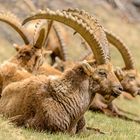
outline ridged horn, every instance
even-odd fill
[[[19,20],[15,15],[10,13],[11,12],[7,12],[3,11],[4,12],[0,12],[0,21],[7,23],[9,25],[16,30],[23,40],[26,45],[28,45],[30,42],[29,36],[27,35],[28,33],[26,29],[22,26],[20,21]]]
[[[45,46],[45,44],[47,44],[48,37],[51,29],[51,27],[53,23],[53,21],[49,21],[48,24],[48,30],[47,27],[47,22],[45,21],[46,22],[42,21],[41,21],[37,22],[37,24],[35,26],[35,30],[33,39],[35,43],[36,39],[37,41],[38,35],[39,33],[42,28],[46,29],[46,31],[45,36],[46,36],[44,40],[44,43],[41,45]],[[38,10],[36,6],[35,5],[32,0],[23,0],[26,5],[30,10],[32,12],[36,12]]]
[[[109,42],[115,46],[118,50],[120,52],[125,64],[125,69],[129,69],[127,70],[131,69],[135,69],[134,62],[132,55],[129,49],[123,42],[124,41],[120,41],[122,40],[120,39],[115,35],[113,33],[109,32],[106,30],[105,31],[106,35]]]
[[[33,34],[33,47],[39,36],[39,34],[42,29],[44,29],[45,32],[44,32],[44,37],[46,36],[46,31],[48,30],[46,28],[48,27],[46,26],[46,21],[39,20],[37,23],[35,24],[34,31],[33,32],[35,33]],[[42,45],[44,45],[45,42],[45,40],[43,41]],[[45,38],[44,39],[45,39]]]
[[[55,25],[52,25],[53,23],[53,21],[48,21],[48,28],[46,37],[45,41],[44,46],[47,46],[49,35],[50,31],[52,27],[53,26],[53,28],[58,39],[59,45],[60,43],[60,47],[59,50],[60,48],[61,59],[64,61],[68,60],[67,59],[67,55],[68,57],[66,49],[67,47],[66,48],[65,43],[62,36],[61,36],[59,28]],[[24,0],[24,2],[29,8],[32,12],[36,12],[37,10],[37,9],[34,3],[32,2],[34,1],[28,0]],[[46,25],[47,27],[47,24]]]
[[[88,26],[89,26],[96,32],[98,32],[98,34],[97,34],[101,44],[104,49],[105,53],[108,58],[109,60],[110,58],[110,54],[109,45],[105,34],[103,30],[101,31],[103,32],[100,32],[96,31],[96,22],[98,21],[96,21],[94,16],[89,15],[89,13],[85,12],[87,11],[76,9],[78,8],[74,9],[69,8],[68,10],[62,10],[65,11],[67,13],[71,13],[73,16],[79,18],[77,19],[81,19],[86,22],[87,22]]]
[[[108,30],[104,30],[106,34],[107,39],[110,43],[116,47],[121,54],[125,64],[125,68],[128,69],[133,69],[135,68],[134,63],[134,61],[131,53],[128,47],[124,44],[122,40],[120,40],[117,36],[112,33],[107,31]],[[73,14],[73,16],[76,16],[81,18],[89,23],[89,25],[93,26],[92,25],[91,20],[92,22],[92,16],[91,16],[86,12],[82,10],[83,11],[79,11],[79,9],[68,9],[67,11],[65,10],[67,12],[69,12]]]
[[[61,32],[58,26],[57,28],[57,25],[54,25],[53,28],[57,37],[58,41],[60,45],[60,51],[62,60],[65,61],[67,60],[67,55],[68,57],[67,52],[67,48],[63,38],[61,35]]]
[[[47,24],[44,26],[48,27],[47,29],[45,41],[45,46],[46,46],[48,41],[49,35],[53,25],[53,20],[49,20],[51,21],[48,21],[48,26],[47,25]]]
[[[41,29],[40,29],[38,37],[36,40],[35,44],[33,44],[35,48],[39,48],[38,49],[42,48],[44,42],[45,36],[45,29],[43,28]]]
[[[34,47],[39,49],[43,47],[45,41],[46,35],[46,23],[44,27],[43,21],[42,23],[41,21],[39,24],[39,21],[35,27],[35,31],[33,32],[35,32],[33,45]]]
[[[97,64],[104,64],[108,62],[109,60],[107,56],[106,56],[102,45],[100,41],[99,36],[100,35],[103,33],[103,29],[102,28],[96,20],[94,22],[96,28],[93,30],[89,27],[91,26],[87,26],[86,27],[87,23],[82,21],[83,20],[78,20],[71,15],[64,12],[60,12],[59,10],[55,12],[48,9],[45,11],[41,11],[38,13],[30,17],[29,17],[23,21],[23,25],[24,24],[32,20],[41,19],[46,19],[55,20],[59,22],[63,23],[77,31],[87,42],[91,48],[97,61]]]

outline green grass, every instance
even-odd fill
[[[33,130],[29,130],[27,129],[14,127],[13,125],[9,124],[7,120],[0,118],[0,140],[55,140],[92,140],[139,140],[140,138],[140,124],[138,124],[134,122],[130,122],[126,121],[116,118],[110,118],[102,114],[100,114],[92,112],[87,112],[86,115],[87,126],[98,128],[105,133],[104,135],[100,134],[95,134],[95,132],[91,131],[86,132],[80,135],[71,136],[64,134],[56,134],[54,135],[43,132],[37,132]],[[111,8],[109,12],[106,8],[97,7],[93,7],[89,2],[89,6],[84,0],[81,4],[81,0],[77,0],[80,6],[85,8],[85,9],[91,13],[95,13],[103,25],[108,29],[112,31],[119,36],[128,45],[134,56],[136,63],[137,68],[140,69],[139,57],[140,55],[140,24],[135,24],[135,25],[128,23],[127,23],[118,17],[117,13],[111,10]],[[132,101],[120,100],[116,100],[116,104],[122,108],[123,109],[139,115],[140,117],[140,99],[138,96],[136,99]],[[9,57],[14,53],[13,49],[10,48],[11,46],[5,38],[0,37],[1,46],[0,53],[0,62],[1,62]],[[111,51],[112,61],[115,66],[122,66],[123,62],[118,52],[113,48],[111,48]],[[74,43],[72,41],[69,54],[73,56],[75,58],[80,55],[79,47],[80,43],[76,45],[76,50],[74,47],[75,47]],[[76,42],[78,42],[77,39]]]
[[[58,133],[60,134],[50,134],[43,132],[36,132],[33,130],[29,130],[22,128],[17,128],[7,122],[6,120],[0,119],[0,140],[43,140],[47,139],[52,140],[81,140],[81,139],[85,140],[89,140],[93,139],[98,140],[139,140],[140,138],[140,125],[134,122],[130,122],[124,121],[120,119],[116,118],[110,118],[104,115],[96,113],[91,112],[87,112],[86,114],[87,124],[88,126],[96,128],[101,128],[99,129],[105,133],[106,134],[98,134],[93,131],[89,131],[84,133],[80,135],[71,136],[64,134]]]

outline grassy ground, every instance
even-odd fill
[[[0,119],[0,139],[3,140],[43,140],[47,139],[52,140],[66,140],[64,139],[71,140],[82,140],[80,139],[87,140],[92,140],[90,139],[99,140],[138,140],[140,139],[140,135],[139,131],[140,131],[140,125],[133,122],[129,122],[125,121],[115,118],[108,118],[107,116],[95,113],[89,112],[86,113],[87,125],[93,127],[102,129],[100,130],[106,133],[104,134],[97,134],[94,132],[87,132],[80,135],[72,136],[67,135],[63,134],[58,134],[54,135],[43,132],[42,133],[36,132],[32,130],[27,130],[20,128],[13,127],[13,125],[8,124],[8,122],[4,120]]]
[[[91,112],[87,112],[86,115],[87,125],[91,127],[98,128],[105,133],[104,135],[100,134],[95,134],[95,132],[87,132],[83,134],[74,136],[71,136],[62,134],[58,134],[54,135],[42,132],[43,133],[36,132],[32,130],[28,130],[23,128],[17,128],[7,122],[7,121],[0,118],[0,140],[34,140],[43,140],[47,139],[52,140],[66,140],[64,139],[71,140],[79,140],[83,139],[88,140],[94,139],[95,140],[139,140],[140,138],[140,124],[139,124],[132,122],[125,121],[117,118],[110,118],[104,115]],[[80,0],[77,0],[77,3],[82,7],[91,13],[95,12],[95,14],[104,26],[118,35],[130,48],[134,56],[136,63],[137,68],[140,69],[139,57],[140,53],[139,49],[140,45],[140,24],[131,24],[126,22],[121,18],[119,18],[117,12],[112,11],[112,9],[107,10],[109,9],[98,7],[93,7],[90,3],[87,5],[86,1],[81,2]],[[140,108],[139,110],[140,103],[140,99],[138,96],[136,99],[132,101],[116,100],[117,105],[122,107],[125,110],[138,114],[140,118]],[[1,45],[6,47],[1,47],[0,52],[0,62],[1,62],[9,56],[13,54],[14,53],[13,49],[9,48],[12,46],[5,39],[1,37],[0,39]],[[116,50],[112,48],[111,51],[112,57],[114,65],[121,65],[122,67],[123,62],[119,54]],[[79,52],[76,54],[71,50],[70,54],[77,55]]]

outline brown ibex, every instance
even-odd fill
[[[84,115],[94,97],[96,92],[100,91],[100,94],[109,99],[111,95],[112,96],[116,96],[120,94],[122,89],[120,84],[113,71],[113,69],[109,59],[109,54],[105,53],[104,49],[105,45],[108,49],[108,43],[103,30],[99,23],[95,20],[93,21],[98,29],[98,33],[94,31],[96,30],[90,28],[87,23],[82,21],[75,18],[70,14],[66,14],[65,12],[57,11],[53,11],[47,10],[39,13],[33,16],[26,19],[24,23],[34,19],[48,19],[57,21],[65,24],[76,30],[87,42],[91,48],[94,54],[97,61],[97,67],[91,67],[87,62],[83,62],[80,64],[78,64],[71,69],[67,71],[61,76],[55,79],[50,79],[45,76],[33,76],[27,79],[17,82],[11,84],[6,87],[3,92],[0,101],[0,113],[9,118],[18,125],[21,125],[39,130],[46,130],[52,132],[60,132],[77,133],[84,130],[85,124]],[[98,34],[99,33],[102,34],[102,38],[99,38]]]
[[[139,74],[136,69],[134,65],[134,61],[132,57],[132,55],[130,51],[126,45],[115,35],[111,33],[106,30],[105,31],[106,35],[109,42],[115,46],[120,52],[124,60],[125,64],[125,68],[121,69],[117,69],[115,72],[121,83],[123,87],[124,91],[128,92],[128,93],[134,97],[135,96],[140,94],[140,78]],[[88,22],[94,29],[95,27],[93,23],[92,25],[92,16],[91,16],[87,13],[84,11],[80,11],[77,9],[67,9],[69,10],[65,10],[65,12],[68,12],[72,14],[73,16],[81,19]],[[105,108],[108,106],[103,97],[100,96],[102,95],[97,95],[96,100],[94,100],[93,104],[91,107],[92,109],[99,110],[97,109],[104,111],[103,108]],[[118,111],[122,109],[117,108],[113,103],[111,110],[112,108],[112,111],[115,111],[115,113],[112,112],[112,114],[116,115],[123,118],[127,119],[127,116],[124,116],[124,114]],[[128,96],[128,94],[124,93],[123,96]],[[94,56],[90,57],[93,58],[93,57]],[[109,107],[111,106],[110,104]],[[129,97],[131,97],[130,95]],[[99,109],[98,107],[99,105]]]
[[[38,35],[37,32],[35,37],[34,44],[33,44],[31,40],[30,32],[29,32],[22,26],[20,21],[14,15],[9,12],[1,12],[0,15],[0,21],[4,22],[11,26],[13,28],[14,28],[24,41],[25,45],[21,46],[15,45],[17,52],[13,57],[3,63],[0,67],[0,90],[2,91],[3,88],[7,85],[12,82],[18,81],[29,77],[31,75],[30,72],[33,73],[35,73],[42,64],[46,53],[43,49],[43,46],[44,40],[46,33],[46,29],[42,28],[38,25],[36,32],[37,31],[38,31]]]
[[[125,91],[128,92],[134,96],[138,94],[139,94],[140,90],[140,78],[139,74],[136,69],[134,65],[134,61],[131,53],[129,49],[117,36],[110,32],[106,30],[105,29],[106,36],[109,42],[117,48],[121,54],[125,63],[125,68],[117,70],[115,72],[117,76],[121,82],[123,86]],[[89,25],[93,26],[93,28],[95,28],[91,21],[92,21],[92,16],[91,16],[87,13],[84,11],[79,11],[78,9],[72,10],[74,9],[70,9],[65,12],[70,12],[74,17],[81,18],[89,23]],[[133,84],[132,82],[133,79]]]

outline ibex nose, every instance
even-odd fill
[[[113,94],[111,94],[115,97],[118,97],[122,92],[123,91],[123,87],[120,85],[114,85],[113,88]]]
[[[121,86],[122,85],[118,86],[118,89],[121,91],[123,91],[123,87]]]
[[[112,87],[121,91],[123,90],[123,88],[121,84],[116,84],[112,86]]]

